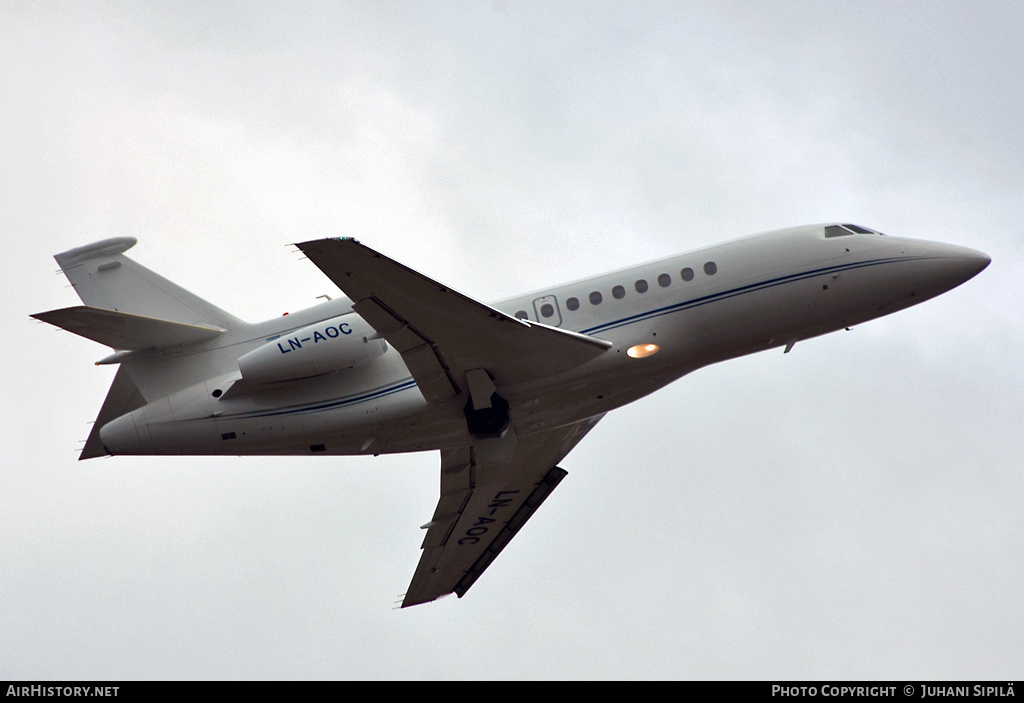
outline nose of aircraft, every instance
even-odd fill
[[[974,277],[988,266],[991,261],[989,256],[981,252],[965,247],[934,243],[928,243],[917,260],[917,268],[923,284],[934,295],[951,289]]]
[[[964,247],[956,247],[950,258],[954,261],[951,264],[951,268],[956,270],[951,272],[961,277],[959,282],[965,282],[979,273],[987,267],[991,263],[991,258],[982,252]]]

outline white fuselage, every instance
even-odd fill
[[[962,283],[987,265],[988,256],[960,247],[861,232],[826,237],[824,226],[809,226],[757,235],[493,304],[507,314],[610,341],[611,349],[569,372],[497,389],[509,403],[512,426],[519,436],[593,417],[636,400],[702,366],[834,331],[914,305]],[[216,339],[124,362],[129,369],[162,371],[136,375],[148,379],[140,391],[154,401],[105,425],[99,435],[111,454],[373,454],[436,449],[469,444],[463,396],[444,403],[427,403],[399,353],[385,345],[356,365],[307,378],[254,384],[241,380],[238,359],[274,341],[284,354],[291,334],[325,321],[324,334],[293,341],[297,344],[327,343],[326,330],[337,332],[339,315],[353,321],[347,331],[366,328],[345,299],[265,322],[241,326]],[[627,352],[638,345],[647,351],[639,359]]]

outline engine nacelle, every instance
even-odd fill
[[[295,380],[322,375],[366,363],[384,354],[387,348],[386,342],[376,337],[375,330],[356,314],[348,314],[323,321],[269,341],[262,346],[240,357],[238,363],[243,379],[250,383],[268,383]]]

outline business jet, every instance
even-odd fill
[[[123,255],[137,240],[127,237],[107,239],[54,256],[84,304],[32,316],[112,348],[98,363],[119,366],[79,459],[111,455],[357,455],[439,450],[440,488],[437,506],[425,529],[421,556],[401,607],[424,603],[452,593],[463,596],[567,474],[558,464],[607,412],[637,400],[699,368],[739,356],[775,348],[789,352],[797,342],[842,329],[912,306],[956,287],[982,271],[991,259],[968,248],[889,236],[858,225],[838,223],[791,228],[748,237],[488,305],[460,293],[352,239],[321,239],[295,245],[347,296],[260,323],[247,323],[163,278]]]

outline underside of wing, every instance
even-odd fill
[[[440,498],[424,539],[422,556],[401,606],[406,607],[431,601],[454,592],[461,598],[522,527],[567,473],[556,465],[599,420],[597,416],[572,425],[521,438],[510,434],[501,439],[485,440],[469,446],[442,451]]]
[[[466,372],[483,368],[498,387],[522,381],[545,377],[574,368],[604,353],[612,345],[603,340],[515,318],[457,292],[351,239],[323,239],[296,245],[353,301],[353,309],[400,352],[425,397],[431,401],[445,401],[469,389]]]

